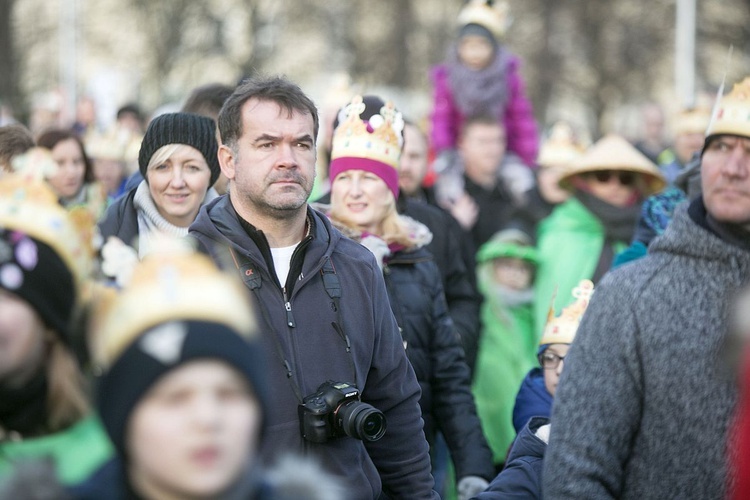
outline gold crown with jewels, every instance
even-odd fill
[[[550,307],[548,319],[539,345],[556,344],[571,344],[573,341],[579,326],[581,319],[587,308],[591,297],[594,292],[594,285],[592,281],[588,280],[581,280],[578,285],[572,291],[572,295],[576,299],[574,303],[564,308],[559,316],[554,317],[554,309]]]
[[[339,158],[361,158],[381,162],[398,170],[401,151],[403,144],[403,135],[404,122],[402,114],[389,101],[377,113],[365,122],[360,116],[367,108],[361,96],[355,96],[348,105],[341,109],[338,116],[339,123],[334,133],[333,138],[331,160],[335,160]]]

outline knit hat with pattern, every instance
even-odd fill
[[[151,121],[141,144],[138,161],[141,174],[146,179],[147,168],[153,154],[163,146],[173,144],[182,144],[191,146],[198,150],[204,157],[211,172],[210,185],[214,184],[220,173],[220,168],[217,155],[218,147],[216,136],[216,126],[214,121],[208,117],[187,113],[169,113],[158,116]]]

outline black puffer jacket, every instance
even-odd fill
[[[402,334],[408,357],[413,367],[422,390],[420,404],[425,425],[424,430],[429,443],[433,446],[436,430],[440,430],[446,438],[456,470],[456,478],[472,475],[491,480],[494,475],[491,452],[483,434],[470,388],[470,373],[465,360],[460,338],[448,313],[440,275],[431,255],[424,247],[413,251],[400,251],[388,259],[384,267],[384,274],[390,302]]]
[[[450,214],[439,208],[417,200],[400,198],[398,204],[400,212],[426,225],[433,235],[433,239],[426,247],[431,253],[440,272],[450,316],[461,338],[467,364],[472,372],[475,364],[480,333],[480,310],[482,299],[476,287],[474,258],[476,253],[470,238],[460,227]]]

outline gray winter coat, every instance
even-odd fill
[[[543,481],[545,498],[700,499],[723,498],[726,484],[726,436],[736,399],[736,387],[725,367],[721,351],[728,329],[727,312],[733,293],[750,279],[750,251],[726,243],[706,228],[704,205],[699,197],[687,211],[687,204],[679,207],[665,233],[651,244],[648,256],[609,273],[596,290],[572,346],[553,405],[551,438],[546,456]]]

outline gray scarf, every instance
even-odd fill
[[[508,53],[500,45],[496,49],[494,58],[488,67],[478,70],[474,70],[467,67],[459,60],[457,47],[455,43],[449,50],[448,63],[447,62],[449,76],[453,97],[458,108],[463,115],[467,117],[485,113],[491,114],[491,116],[502,116],[508,99],[507,70],[509,62]]]
[[[618,207],[610,204],[591,194],[580,190],[575,190],[575,197],[591,212],[601,221],[605,231],[605,239],[610,242],[624,242],[628,243],[632,240],[641,210],[641,203],[636,203],[629,207]]]
[[[139,259],[148,253],[150,236],[156,232],[166,235],[180,238],[188,235],[189,227],[179,227],[172,224],[165,219],[159,212],[151,196],[148,185],[145,180],[138,185],[134,198],[134,206],[137,212],[138,230],[138,247]],[[203,204],[217,197],[216,191],[211,187],[206,194],[202,203]]]

